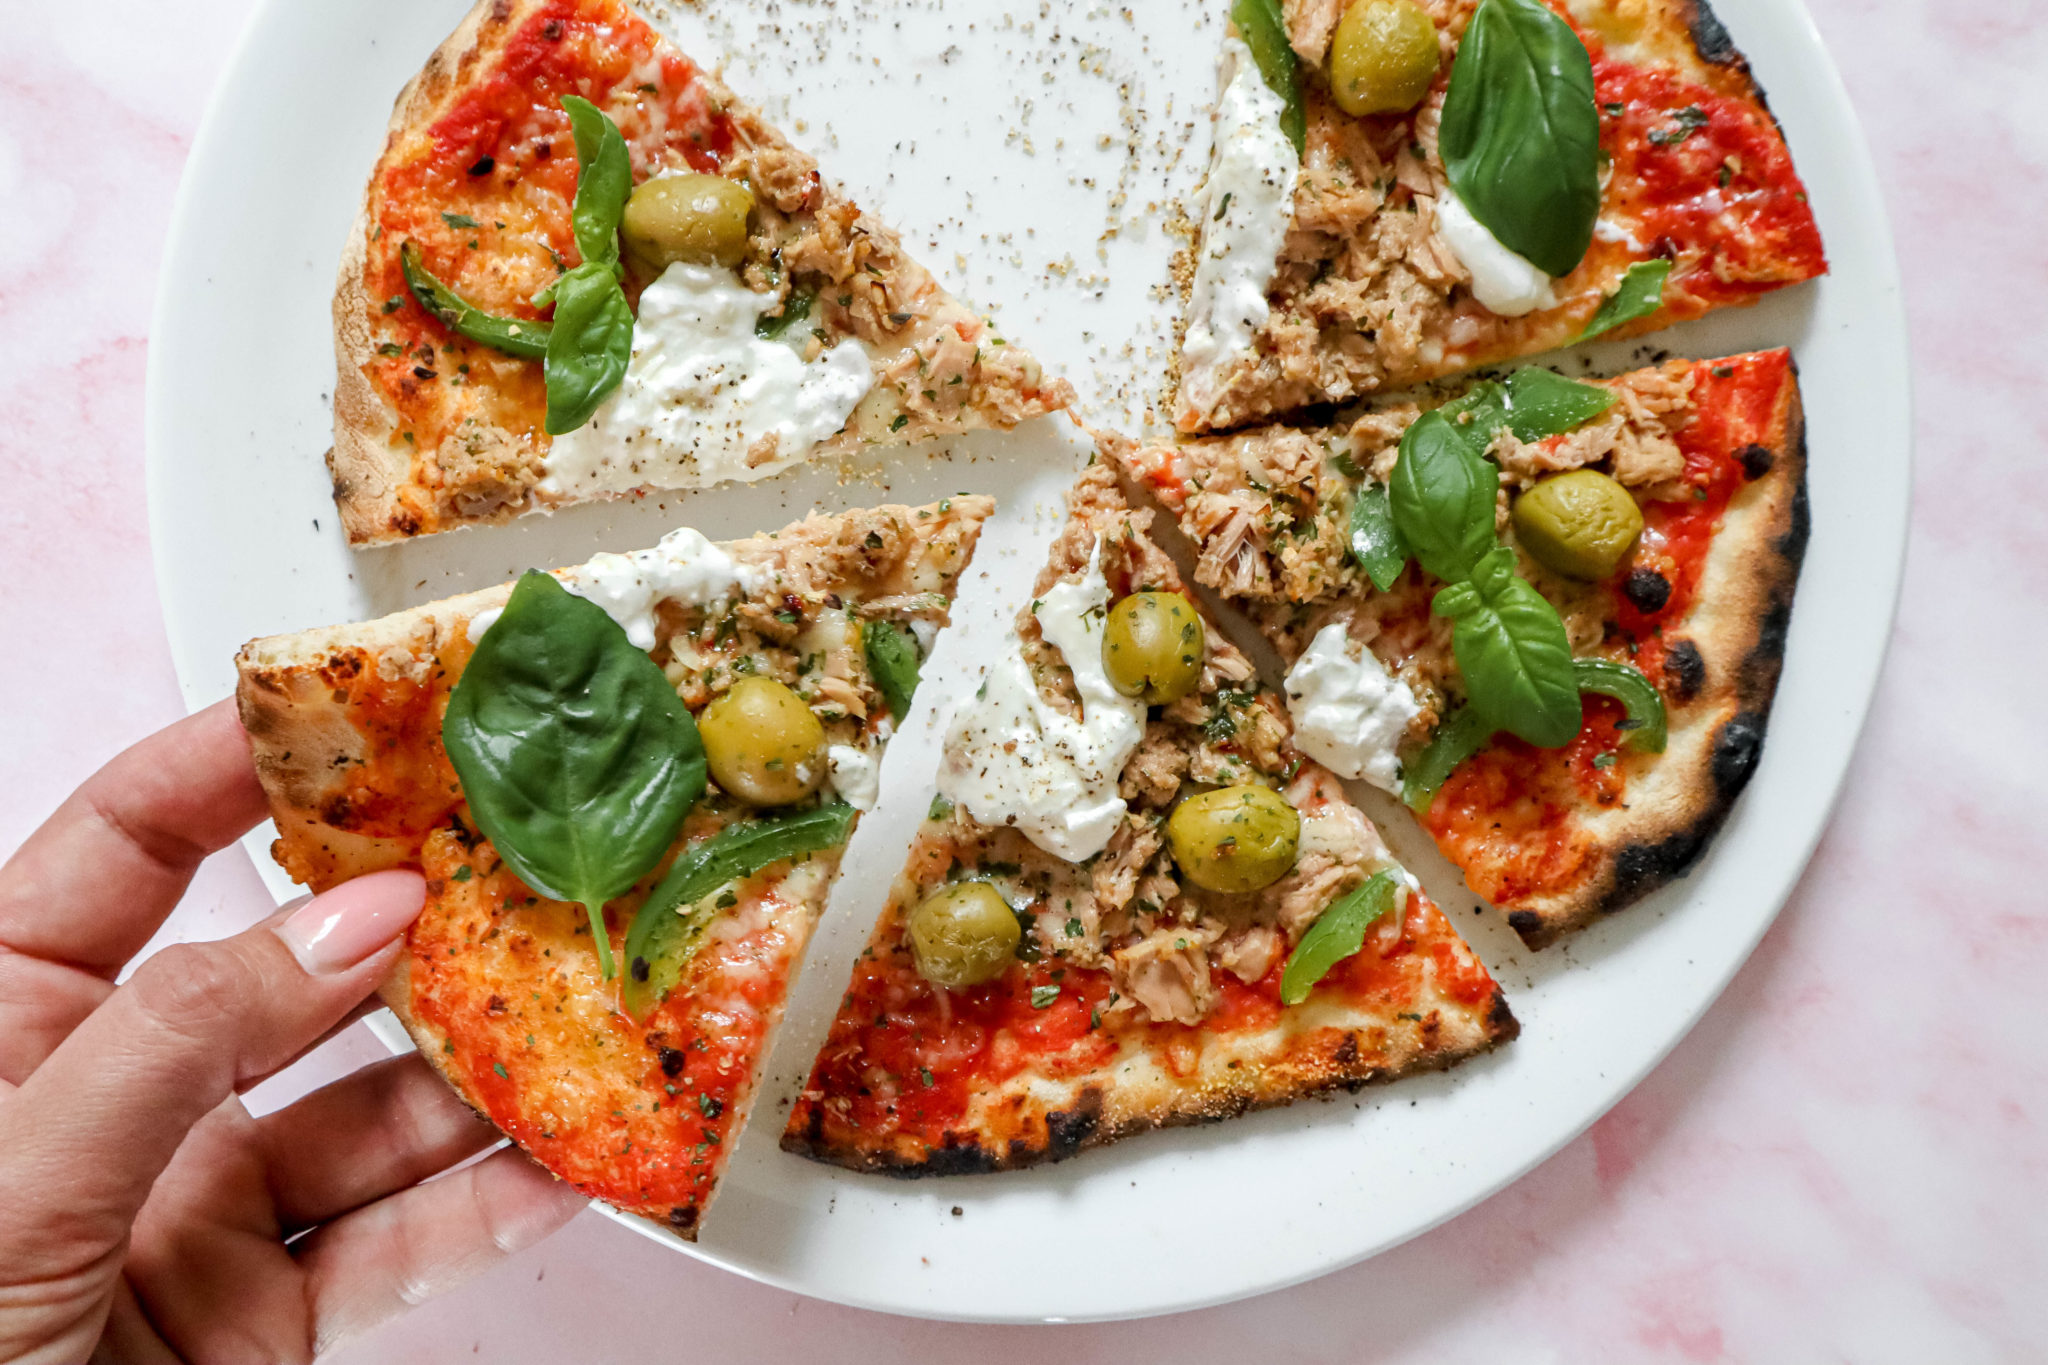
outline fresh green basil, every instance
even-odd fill
[[[1582,707],[1567,633],[1557,609],[1514,571],[1514,553],[1502,546],[1487,554],[1468,580],[1440,591],[1433,604],[1433,613],[1453,619],[1453,651],[1472,707],[1498,729],[1505,729],[1540,747],[1558,747],[1570,741],[1582,723]]]
[[[1458,46],[1442,111],[1439,148],[1452,188],[1471,214],[1504,245],[1553,276],[1568,275],[1586,254],[1599,210],[1599,125],[1589,53],[1568,24],[1539,0],[1481,0]]]
[[[779,339],[792,327],[810,316],[818,292],[813,286],[791,287],[784,301],[782,311],[775,316],[764,315],[756,319],[754,330],[757,336],[767,340]]]
[[[1645,675],[1631,666],[1606,660],[1578,659],[1573,666],[1579,691],[1604,695],[1621,702],[1625,710],[1628,742],[1632,748],[1648,753],[1662,753],[1667,745],[1667,715],[1661,694]]]
[[[507,318],[476,308],[425,269],[418,246],[409,240],[400,247],[402,274],[411,293],[422,308],[452,330],[472,340],[513,355],[528,358],[544,357],[552,329],[547,321]]]
[[[1297,61],[1287,33],[1280,0],[1235,0],[1231,12],[1232,20],[1267,85],[1284,103],[1280,124],[1299,157],[1305,155],[1305,110]]]
[[[1522,441],[1535,441],[1570,431],[1602,415],[1618,400],[1608,389],[1573,381],[1536,366],[1515,371],[1508,383],[1508,426]]]
[[[555,321],[546,354],[545,375],[548,402],[544,430],[558,436],[583,425],[622,380],[631,358],[634,317],[612,268],[599,262],[585,262],[559,278],[554,287]]]
[[[1662,305],[1662,292],[1673,263],[1667,260],[1636,262],[1630,266],[1613,294],[1605,298],[1578,340],[1584,341],[1656,312]]]
[[[1313,988],[1335,965],[1361,951],[1367,930],[1373,923],[1406,900],[1407,888],[1393,867],[1374,873],[1367,881],[1326,910],[1313,923],[1292,951],[1283,970],[1280,995],[1284,1005],[1295,1006],[1307,998]]]
[[[636,913],[623,947],[628,969],[619,989],[622,1009],[637,1021],[644,1022],[671,993],[722,908],[710,899],[715,891],[774,865],[844,845],[856,817],[852,806],[835,803],[792,814],[737,821],[682,852]]]
[[[1477,709],[1467,706],[1441,723],[1421,753],[1411,762],[1404,764],[1402,800],[1419,814],[1427,811],[1436,793],[1458,766],[1488,746],[1496,729]]]
[[[572,226],[584,263],[599,263],[616,272],[619,261],[618,227],[633,185],[629,153],[617,125],[590,101],[571,94],[562,98],[561,104],[569,116],[579,161],[578,180],[571,213]]]
[[[606,979],[615,971],[602,909],[656,865],[706,786],[706,765],[694,720],[661,670],[600,607],[568,592],[548,574],[530,571],[520,579],[499,618],[486,630],[449,698],[442,725],[443,741],[476,824],[515,873],[533,890],[552,898],[585,906]]]
[[[908,634],[887,621],[873,620],[865,623],[862,632],[863,649],[869,671],[896,721],[900,723],[909,712],[920,677],[920,661],[917,646]]]
[[[1496,543],[1495,520],[1499,478],[1498,473],[1439,411],[1424,414],[1404,432],[1389,488],[1394,525],[1423,569],[1449,582],[1460,582]]]
[[[1410,548],[1395,522],[1388,485],[1369,482],[1358,488],[1352,500],[1349,522],[1349,547],[1356,561],[1379,590],[1387,591],[1401,575],[1410,556]]]

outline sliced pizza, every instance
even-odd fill
[[[1297,750],[1283,706],[1185,594],[1174,565],[1145,535],[1151,513],[1129,509],[1106,462],[1086,471],[1071,494],[1069,519],[1003,652],[948,726],[939,791],[783,1134],[785,1149],[853,1168],[912,1176],[1003,1169],[1056,1159],[1151,1128],[1207,1121],[1455,1063],[1515,1036],[1518,1027],[1498,986],[1326,771]]]
[[[254,640],[238,657],[240,707],[279,832],[274,855],[295,879],[317,890],[379,867],[419,866],[429,897],[382,996],[454,1089],[548,1169],[586,1193],[693,1238],[753,1097],[758,1069],[857,816],[875,800],[878,761],[992,504],[962,496],[925,508],[885,507],[807,519],[776,533],[718,545],[680,529],[651,551],[612,556],[362,624]]]
[[[1786,350],[1699,361],[1676,360],[1607,380],[1572,381],[1533,367],[1427,401],[1374,408],[1339,426],[1279,426],[1124,451],[1125,466],[1171,509],[1199,552],[1196,578],[1244,607],[1288,664],[1287,692],[1299,746],[1335,770],[1403,795],[1472,888],[1497,904],[1526,943],[1538,948],[1686,873],[1719,828],[1756,765],[1774,697],[1808,525],[1803,425],[1796,371]]]
[[[1738,304],[1826,271],[1821,237],[1783,138],[1744,59],[1704,0],[1236,0],[1223,56],[1212,162],[1200,201],[1174,412],[1182,432],[1215,430],[1531,355],[1599,334],[1624,337]]]
[[[1020,421],[1065,406],[1070,388],[940,287],[891,230],[823,179],[815,162],[660,35],[626,0],[481,0],[400,97],[342,262],[334,304],[338,373],[331,475],[350,542],[383,542],[587,500],[761,478],[810,458]]]

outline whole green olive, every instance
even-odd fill
[[[1412,0],[1357,0],[1346,10],[1334,33],[1329,56],[1329,82],[1333,97],[1344,111],[1354,116],[1410,110],[1424,98],[1440,67],[1438,36],[1430,15]]]
[[[734,267],[743,260],[754,196],[746,186],[718,175],[690,173],[651,179],[634,188],[624,209],[620,226],[627,249],[637,260],[656,272],[677,262]]]
[[[1190,694],[1198,686],[1205,653],[1205,632],[1200,616],[1184,595],[1167,592],[1140,592],[1121,599],[1109,611],[1102,644],[1103,666],[1113,686],[1124,696],[1142,699],[1148,705],[1168,704]]]
[[[817,791],[826,773],[824,729],[817,717],[791,688],[769,677],[744,677],[704,708],[696,720],[710,774],[723,790],[752,806],[767,807],[789,805]]]
[[[1021,938],[1021,925],[1004,898],[988,883],[969,881],[946,886],[921,901],[908,916],[908,936],[919,973],[936,985],[956,990],[986,983],[1001,975],[1012,961]]]
[[[1612,574],[1635,543],[1644,525],[1642,514],[1631,494],[1613,478],[1593,470],[1581,469],[1548,477],[1521,495],[1514,504],[1512,517],[1518,540],[1539,562],[1567,577],[1591,581],[1603,579]]]
[[[1173,855],[1183,874],[1198,887],[1219,892],[1249,892],[1269,885],[1287,874],[1295,865],[1301,817],[1277,792],[1259,785],[1237,785],[1212,790],[1184,799],[1168,818],[1167,833]]]

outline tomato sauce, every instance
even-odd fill
[[[1601,108],[1601,146],[1612,160],[1612,175],[1603,198],[1603,215],[1624,224],[1652,255],[1678,263],[1665,287],[1666,307],[1685,317],[1825,272],[1825,255],[1811,206],[1778,128],[1758,102],[1726,96],[1663,71],[1611,60],[1597,37],[1580,30],[1592,58],[1597,102]]]

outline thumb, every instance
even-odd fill
[[[285,1064],[345,1016],[389,972],[401,936],[423,907],[424,881],[415,871],[387,871],[356,879],[234,937],[212,943],[176,945],[153,956],[69,1036],[0,1107],[0,1211],[0,1264],[19,1264],[23,1257],[76,1266],[121,1244],[154,1183],[193,1126],[236,1091]]]

